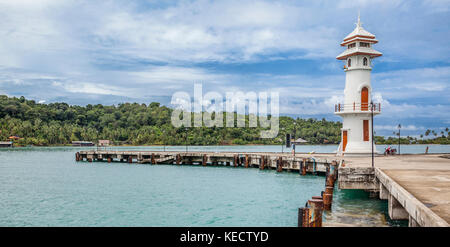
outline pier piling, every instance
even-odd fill
[[[331,210],[332,204],[332,199],[333,195],[328,193],[323,193],[323,201],[324,209],[327,210]]]
[[[308,204],[309,206],[310,204],[313,215],[312,213],[312,219],[311,226],[314,227],[322,227],[322,217],[324,205],[324,201],[321,199],[312,199],[308,201]]]

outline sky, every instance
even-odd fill
[[[277,91],[280,95],[280,114],[296,117],[326,119],[337,121],[341,118],[333,114],[335,104],[343,101],[345,78],[342,61],[336,60],[336,56],[344,50],[339,44],[354,29],[359,10],[364,28],[375,35],[380,42],[373,47],[384,54],[373,61],[372,82],[374,101],[381,103],[382,112],[374,121],[376,134],[390,136],[400,122],[403,134],[414,136],[422,134],[428,129],[440,131],[450,126],[450,12],[450,0],[404,0],[269,1],[241,0],[193,1],[57,0],[0,0],[0,94],[11,96],[24,96],[42,103],[61,102],[82,105],[100,103],[110,105],[125,102],[149,103],[155,101],[171,107],[171,96],[178,91],[193,92],[194,83],[202,83],[204,92],[253,91]]]

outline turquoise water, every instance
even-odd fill
[[[120,163],[93,162],[74,162],[74,152],[87,148],[58,147],[32,147],[26,148],[0,149],[0,226],[296,226],[298,207],[302,207],[309,198],[320,193],[324,188],[324,176],[301,176],[296,173],[278,173],[274,171],[227,167],[176,166],[170,165],[143,165]],[[381,226],[398,225],[399,222],[386,221],[387,203],[376,199],[370,199],[367,193],[360,191],[341,191],[336,189],[332,212],[325,213],[325,222],[330,223],[342,223],[363,226]],[[253,151],[254,146],[250,146],[249,151]],[[240,147],[241,152],[248,147]],[[141,147],[147,149],[157,147]]]

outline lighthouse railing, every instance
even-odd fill
[[[371,112],[370,105],[369,103],[358,103],[354,102],[350,104],[340,104],[340,103],[335,105],[335,112]],[[373,106],[373,112],[379,113],[380,111],[381,113],[381,104],[379,103],[374,103]]]

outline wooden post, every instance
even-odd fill
[[[182,155],[178,154],[176,156],[176,165],[180,165],[181,163],[181,156]]]
[[[128,156],[128,163],[130,163],[131,165],[132,161],[132,156]]]
[[[155,164],[155,155],[153,152],[151,155],[151,164]]]
[[[80,156],[79,152],[76,152],[75,155],[75,159],[76,161],[80,161]]]
[[[234,167],[237,167],[238,163],[238,156],[236,155],[234,155],[234,159],[233,163]]]
[[[310,199],[312,200],[308,200],[308,205],[312,206],[311,207],[312,213],[312,219],[311,226],[314,227],[321,227],[322,225],[322,214],[324,205],[324,201],[321,199]]]
[[[333,195],[328,193],[323,193],[323,201],[324,209],[327,210],[331,210],[332,203],[332,199]]]
[[[203,166],[207,166],[207,156],[208,155],[204,154],[202,160],[202,164]]]

